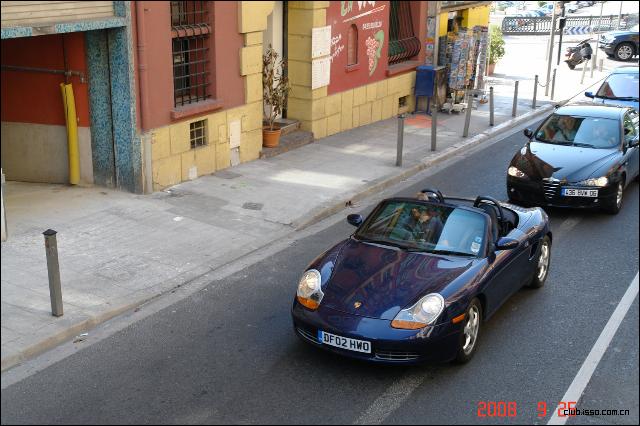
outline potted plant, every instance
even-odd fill
[[[494,71],[496,62],[505,55],[505,49],[504,47],[505,43],[502,32],[500,27],[496,25],[491,25],[489,29],[489,63],[487,71],[487,75],[492,75]]]
[[[276,51],[270,46],[263,56],[263,62],[262,77],[264,101],[267,107],[265,110],[265,117],[268,125],[263,126],[263,147],[278,147],[281,129],[274,127],[274,123],[277,116],[286,108],[288,95],[291,89],[288,78],[283,74],[286,67],[286,60],[280,59]]]

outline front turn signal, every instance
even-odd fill
[[[297,296],[297,299],[299,303],[308,308],[312,310],[316,310],[319,306],[318,302],[308,298],[300,297],[302,296]]]
[[[391,321],[391,325],[393,328],[400,329],[407,329],[412,330],[419,329],[423,328],[427,326],[427,324],[419,322],[410,321],[402,320],[396,320],[398,319]]]

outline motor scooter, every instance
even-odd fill
[[[591,59],[591,56],[593,52],[592,48],[590,44],[591,39],[587,39],[580,42],[575,46],[571,46],[567,47],[565,55],[566,58],[565,61],[571,70],[575,69],[576,66]]]

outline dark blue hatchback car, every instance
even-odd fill
[[[540,208],[527,209],[499,202],[489,197],[479,197],[474,200],[442,196],[439,191],[424,190],[435,198],[393,198],[382,201],[365,220],[359,215],[350,215],[347,220],[358,228],[355,233],[321,255],[310,264],[299,281],[292,308],[293,329],[302,340],[314,346],[346,356],[373,362],[409,364],[427,361],[450,361],[467,362],[475,352],[483,320],[490,317],[511,295],[524,285],[542,287],[548,275],[551,251],[551,235],[547,214]]]
[[[623,61],[631,60],[633,56],[638,55],[639,37],[639,28],[637,24],[629,30],[625,31],[612,31],[605,33],[600,36],[600,48],[610,57]]]

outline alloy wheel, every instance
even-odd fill
[[[475,345],[478,333],[480,322],[480,314],[476,305],[472,305],[468,313],[468,318],[464,328],[464,335],[465,341],[463,347],[463,352],[467,355],[471,353]]]
[[[622,183],[619,183],[617,188],[616,199],[616,204],[617,208],[620,208],[621,206],[623,195],[623,188]]]
[[[549,246],[547,241],[543,241],[541,248],[541,253],[539,258],[538,267],[537,277],[540,282],[543,282],[546,276],[548,270],[549,260]]]
[[[618,58],[625,61],[630,59],[631,58],[633,54],[633,50],[630,46],[625,44],[625,45],[620,46],[617,51],[617,54]]]

